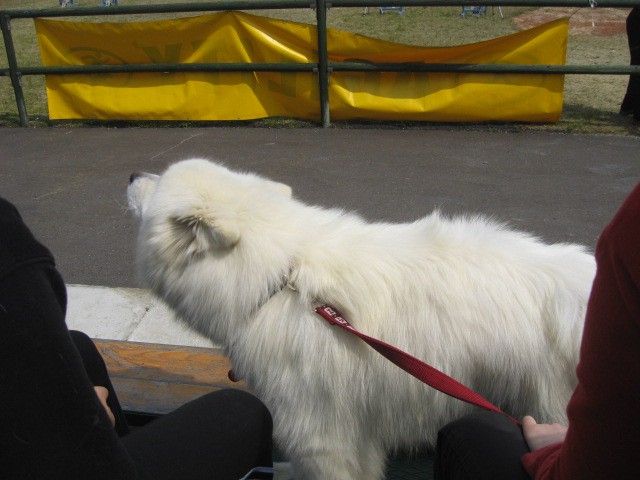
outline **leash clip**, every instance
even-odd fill
[[[315,308],[314,311],[324,318],[326,321],[332,325],[337,325],[355,331],[355,330],[343,316],[333,307],[329,305],[325,304]]]

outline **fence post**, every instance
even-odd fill
[[[22,88],[21,76],[18,71],[17,59],[11,33],[11,18],[7,14],[2,14],[0,17],[0,26],[2,30],[3,37],[7,55],[10,76],[15,96],[18,109],[20,124],[23,127],[28,127],[28,118],[24,96]]]
[[[329,76],[327,38],[327,23],[326,19],[327,15],[326,9],[331,5],[327,4],[325,0],[316,0],[316,7],[318,54],[318,72],[319,90],[321,114],[321,119],[323,127],[330,127],[329,98],[329,92],[328,88]]]

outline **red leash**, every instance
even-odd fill
[[[351,326],[337,310],[328,305],[322,305],[314,310],[332,325],[336,325],[360,338],[381,354],[408,373],[430,386],[448,395],[487,410],[504,414],[519,426],[520,423],[487,400],[472,390],[440,371],[395,347],[361,333]]]

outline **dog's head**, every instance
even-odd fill
[[[284,249],[269,241],[282,226],[279,222],[286,220],[286,207],[292,203],[290,187],[252,174],[234,172],[220,165],[204,160],[187,160],[173,165],[162,175],[136,173],[131,175],[127,193],[130,211],[141,220],[137,252],[138,270],[144,282],[178,311],[185,295],[200,295],[221,308],[223,303],[232,303],[240,288],[246,297],[242,301],[249,305],[256,302],[265,294],[289,260]],[[205,303],[204,298],[198,298],[197,303]]]
[[[144,223],[161,227],[165,234],[171,233],[179,242],[187,250],[183,253],[194,254],[231,248],[240,240],[243,213],[256,212],[256,206],[276,196],[291,198],[291,187],[252,174],[233,172],[217,164],[204,160],[188,160],[172,165],[162,176],[146,173],[133,173],[127,191],[129,210]]]

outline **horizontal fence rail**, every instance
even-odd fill
[[[419,7],[476,6],[479,0],[255,0],[223,0],[223,1],[200,3],[114,6],[110,7],[88,7],[0,10],[0,22],[9,66],[0,70],[0,76],[10,76],[15,95],[21,126],[28,127],[28,117],[21,82],[22,76],[35,75],[46,75],[169,72],[312,72],[318,75],[320,111],[322,126],[330,126],[328,86],[329,73],[334,72],[496,73],[523,74],[551,74],[555,75],[576,74],[621,75],[640,74],[640,66],[622,65],[549,65],[390,63],[328,62],[326,13],[328,8],[353,7]],[[172,64],[166,63],[144,64],[35,67],[19,67],[11,33],[11,20],[16,19],[119,15],[208,12],[245,10],[302,9],[313,8],[316,12],[318,52],[318,62],[298,63],[206,63]],[[640,5],[640,0],[480,0],[482,6],[629,8]]]

